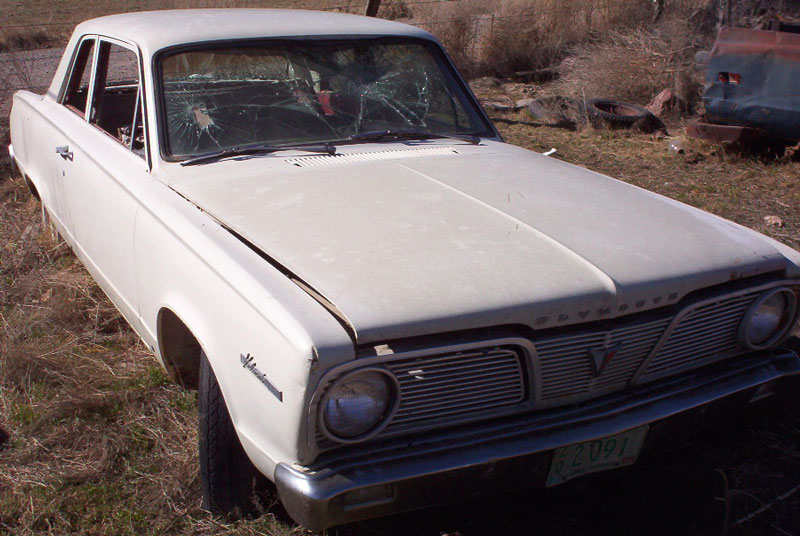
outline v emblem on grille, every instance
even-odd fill
[[[617,343],[613,345],[605,348],[594,348],[589,350],[590,357],[590,361],[592,365],[594,377],[599,377],[603,372],[614,357],[622,347],[622,343]]]

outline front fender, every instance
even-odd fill
[[[315,300],[214,221],[160,182],[152,181],[148,188],[150,195],[137,216],[135,235],[137,294],[141,317],[149,344],[156,349],[158,312],[166,307],[178,316],[204,349],[217,378],[236,429],[251,459],[264,474],[272,476],[276,462],[296,463],[307,458],[307,404],[322,370],[354,358],[353,342],[338,321]],[[159,348],[155,354],[164,361]]]

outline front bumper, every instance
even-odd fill
[[[344,523],[401,512],[490,493],[543,485],[554,448],[605,437],[647,424],[656,425],[661,421],[715,406],[744,407],[771,394],[784,390],[800,381],[800,357],[793,351],[780,349],[772,352],[713,367],[691,377],[684,376],[621,395],[610,396],[581,406],[512,418],[479,426],[404,441],[372,446],[319,460],[313,467],[303,468],[281,463],[276,468],[274,477],[281,500],[290,515],[307,528],[317,530]]]

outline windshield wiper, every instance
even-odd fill
[[[385,129],[380,130],[357,133],[350,136],[348,140],[357,141],[375,141],[377,142],[391,140],[408,140],[441,139],[445,138],[454,139],[467,142],[476,145],[480,143],[480,138],[474,135],[460,134],[442,134],[424,130],[412,129]]]
[[[321,144],[283,145],[269,145],[265,144],[255,145],[249,145],[224,149],[219,151],[198,156],[181,162],[181,166],[185,166],[215,162],[230,157],[263,154],[268,154],[280,151],[294,150],[328,154],[332,155],[336,154],[336,147],[329,143]]]

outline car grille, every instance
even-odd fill
[[[550,406],[571,401],[575,401],[625,388],[637,370],[641,367],[670,322],[669,317],[661,320],[635,326],[603,332],[584,333],[573,336],[554,338],[536,341],[535,346],[540,368],[540,397],[541,405]],[[609,347],[621,343],[621,348],[599,377],[595,377],[590,357],[590,349]]]
[[[748,308],[761,293],[752,293],[707,304],[693,310],[683,317],[648,365],[641,381],[648,381],[721,360],[743,350],[738,344],[738,328]]]
[[[390,423],[377,436],[404,432],[414,429],[435,427],[505,413],[508,407],[516,406],[528,396],[521,354],[516,347],[497,346],[486,348],[419,357],[395,359],[383,363],[397,377],[400,393],[400,404]],[[323,436],[318,429],[316,439],[318,447],[324,449],[334,447],[335,443]]]
[[[400,405],[386,431],[418,423],[424,423],[432,420],[445,421],[521,402],[525,396],[525,383],[519,355],[514,349],[499,347],[439,356],[424,357],[387,363],[388,368],[393,372],[400,385]]]
[[[626,328],[537,341],[535,345],[541,369],[541,396],[537,407],[547,407],[585,400],[625,388],[631,383],[640,367],[644,366],[662,338],[667,336],[647,365],[644,372],[637,382],[646,382],[718,361],[746,351],[738,342],[738,328],[748,308],[761,293],[755,292],[731,297],[724,297],[712,302],[703,304],[676,318],[677,322],[668,334],[664,331],[676,320],[670,318]],[[594,376],[589,351],[594,348],[607,348],[619,343],[622,347],[599,377]]]
[[[564,335],[529,340],[514,338],[497,341],[495,345],[437,354],[407,357],[402,354],[370,359],[388,369],[398,381],[400,398],[399,407],[389,423],[376,437],[382,437],[489,418],[516,412],[544,409],[581,402],[730,358],[749,351],[738,342],[739,327],[748,309],[763,292],[762,289],[703,301],[682,310],[675,315],[665,314],[642,323],[631,323],[607,330],[583,330]],[[620,348],[598,375],[593,368],[592,351],[614,348],[617,344]],[[325,450],[337,445],[317,431],[316,439],[318,448]]]

